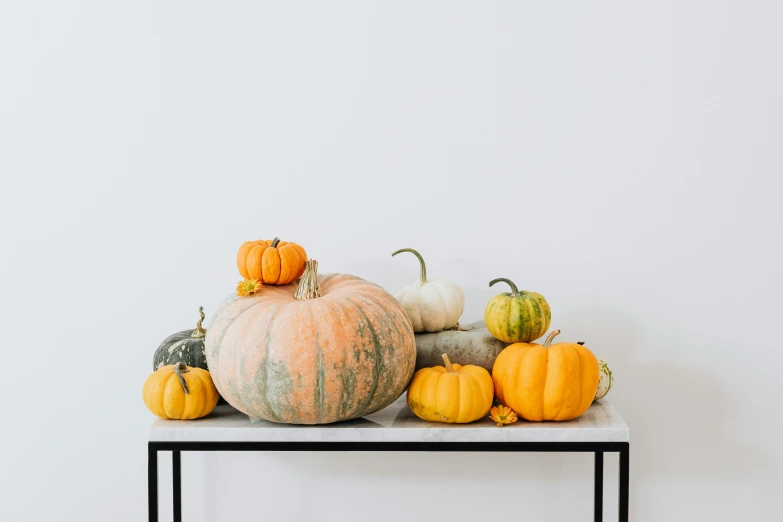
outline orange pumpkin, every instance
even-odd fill
[[[514,343],[505,348],[495,360],[492,372],[496,400],[512,409],[521,417],[530,421],[561,421],[573,419],[583,414],[593,402],[599,381],[599,367],[597,359],[589,349],[579,344],[563,343],[551,344],[553,338],[561,332],[557,329],[548,336],[543,346],[535,343]]]
[[[237,266],[242,277],[246,279],[255,279],[266,285],[281,285],[290,283],[300,277],[303,273],[307,255],[303,247],[295,243],[282,241],[278,237],[271,240],[259,240],[245,242],[240,248],[237,255]]]
[[[415,415],[423,420],[448,423],[468,423],[483,418],[489,411],[493,401],[493,382],[488,371],[480,366],[452,364],[446,353],[441,354],[445,365],[419,369],[414,376],[408,389],[407,398],[408,406]]]
[[[214,314],[205,342],[207,359],[213,381],[227,402],[248,415],[276,422],[298,424],[323,424],[365,416],[389,405],[403,393],[413,374],[416,360],[415,340],[412,326],[403,307],[381,287],[354,276],[339,274],[317,275],[317,263],[311,259],[298,285],[265,286],[258,293],[245,297],[230,296]]]
[[[149,376],[143,387],[143,399],[149,410],[160,418],[186,420],[200,418],[209,414],[215,407],[219,399],[215,386],[211,380],[209,372],[200,368],[187,366],[180,361],[172,365],[163,366]]]

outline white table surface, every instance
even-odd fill
[[[312,426],[277,424],[272,422],[251,418],[227,405],[220,405],[207,417],[191,421],[155,420],[150,429],[149,441],[154,442],[404,442],[629,442],[629,428],[609,402],[604,399],[594,403],[585,414],[571,421],[561,422],[527,422],[523,420],[500,428],[487,418],[468,424],[450,424],[421,421],[408,409],[404,395],[389,407],[363,418],[327,425]]]

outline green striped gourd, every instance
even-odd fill
[[[493,279],[489,284],[490,287],[499,282],[505,282],[511,287],[511,291],[499,294],[491,299],[488,303],[485,310],[485,322],[488,330],[496,338],[506,343],[531,342],[543,336],[548,329],[551,321],[551,310],[549,305],[540,293],[525,291],[519,291],[513,282],[504,278]]]

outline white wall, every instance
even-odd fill
[[[0,263],[3,414],[0,419],[0,520],[139,521],[146,517],[146,429],[152,418],[139,397],[155,346],[170,332],[192,327],[198,305],[211,312],[236,283],[235,252],[243,240],[276,235],[303,243],[324,270],[357,274],[393,290],[416,278],[415,260],[389,257],[397,247],[416,247],[428,258],[430,274],[462,281],[467,293],[466,321],[480,318],[493,277],[505,276],[547,297],[566,339],[587,341],[617,374],[611,397],[632,428],[632,519],[637,521],[778,520],[781,479],[780,340],[783,76],[780,66],[782,10],[776,1],[538,2],[332,2],[4,2],[0,8]],[[588,455],[426,455],[214,454],[183,457],[186,521],[298,520],[387,521],[448,518],[453,522],[511,514],[529,520],[590,520],[592,460]],[[607,486],[608,520],[614,520],[615,458]]]

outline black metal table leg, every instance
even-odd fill
[[[181,451],[388,451],[422,451],[523,452],[594,452],[594,522],[602,522],[603,507],[604,452],[619,452],[619,501],[618,518],[620,522],[629,522],[629,467],[630,445],[626,442],[585,443],[573,442],[490,443],[422,442],[368,442],[359,444],[351,442],[187,442],[148,442],[148,492],[149,522],[158,522],[158,451],[172,451],[174,522],[181,522]]]
[[[629,443],[624,443],[619,452],[619,506],[618,517],[620,522],[628,522],[629,516]]]
[[[172,454],[173,484],[173,522],[181,522],[182,518],[181,511],[181,455],[179,450],[174,450]]]
[[[149,522],[158,522],[158,488],[157,481],[158,477],[157,468],[157,460],[158,448],[149,442],[148,447],[148,518]]]
[[[596,451],[595,454],[594,477],[594,522],[603,522],[603,482],[604,460],[603,451]]]

